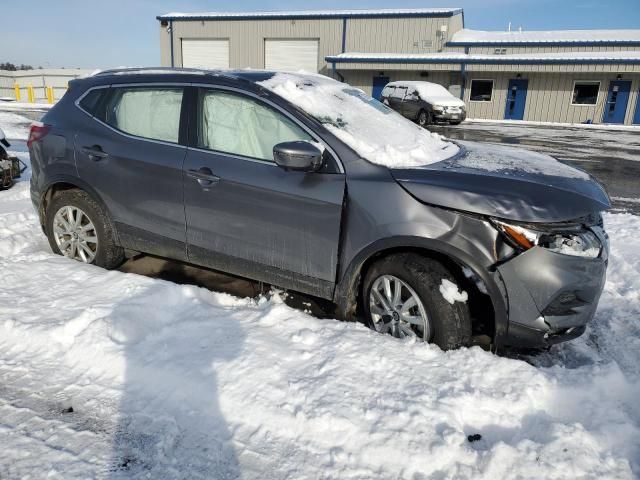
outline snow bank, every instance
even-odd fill
[[[241,299],[195,287],[83,265],[51,254],[29,201],[28,177],[9,190],[0,192],[0,437],[0,477],[5,478],[216,479],[241,477],[245,480],[271,478],[411,479],[436,478],[483,479],[598,478],[632,479],[640,474],[640,255],[640,217],[611,213],[604,218],[612,240],[609,274],[598,313],[584,337],[539,356],[514,359],[499,357],[476,348],[444,353],[436,347],[379,335],[360,325],[314,318],[286,306],[278,299]],[[469,443],[468,435],[481,434],[481,440]]]
[[[450,157],[459,151],[457,146],[444,140],[440,135],[430,132],[406,119],[381,103],[365,95],[362,91],[320,75],[294,74],[279,73],[260,84],[297,106],[323,123],[329,130],[364,158],[374,163],[392,168],[408,168],[428,165]]]

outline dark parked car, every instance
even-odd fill
[[[433,342],[445,349],[468,345],[484,337],[496,345],[542,346],[579,336],[594,314],[604,281],[609,247],[600,212],[610,207],[606,193],[590,176],[543,155],[512,148],[450,142],[412,123],[357,89],[321,76],[248,71],[215,72],[192,70],[116,70],[72,81],[66,95],[31,129],[28,145],[32,163],[31,197],[54,253],[110,269],[119,266],[130,252],[143,252],[223,271],[331,300],[340,319],[360,319],[379,332]]]
[[[466,107],[464,102],[450,93],[447,89],[438,84],[421,81],[399,81],[391,82],[384,87],[380,100],[405,117],[417,122],[421,127],[437,122],[445,122],[453,125],[457,125],[466,119]]]

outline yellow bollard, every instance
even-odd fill
[[[21,99],[21,94],[20,87],[18,83],[16,83],[14,84],[15,96],[15,98],[18,103]]]
[[[50,87],[51,91],[51,103],[55,103],[54,87]]]
[[[53,103],[53,94],[52,87],[46,87],[46,94],[48,103],[51,104]]]
[[[29,103],[34,103],[34,90],[32,85],[29,85],[27,88],[28,100]]]

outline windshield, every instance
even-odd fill
[[[385,105],[370,97],[360,90],[320,75],[302,75],[279,73],[269,79],[259,83],[300,108],[324,124],[326,128],[357,152],[362,157],[374,163],[392,168],[407,168],[428,165],[448,158],[458,152],[458,147],[441,136],[422,128],[398,114]]]

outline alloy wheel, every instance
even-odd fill
[[[407,283],[392,275],[382,275],[373,282],[369,295],[369,307],[372,323],[376,331],[393,335],[398,338],[413,337],[427,341],[430,337],[430,330],[429,319],[423,304],[419,297]]]
[[[74,206],[63,206],[56,212],[53,222],[53,234],[57,245],[60,251],[64,256],[86,263],[92,263],[95,258],[98,248],[98,239],[96,230],[94,224],[84,211]]]

